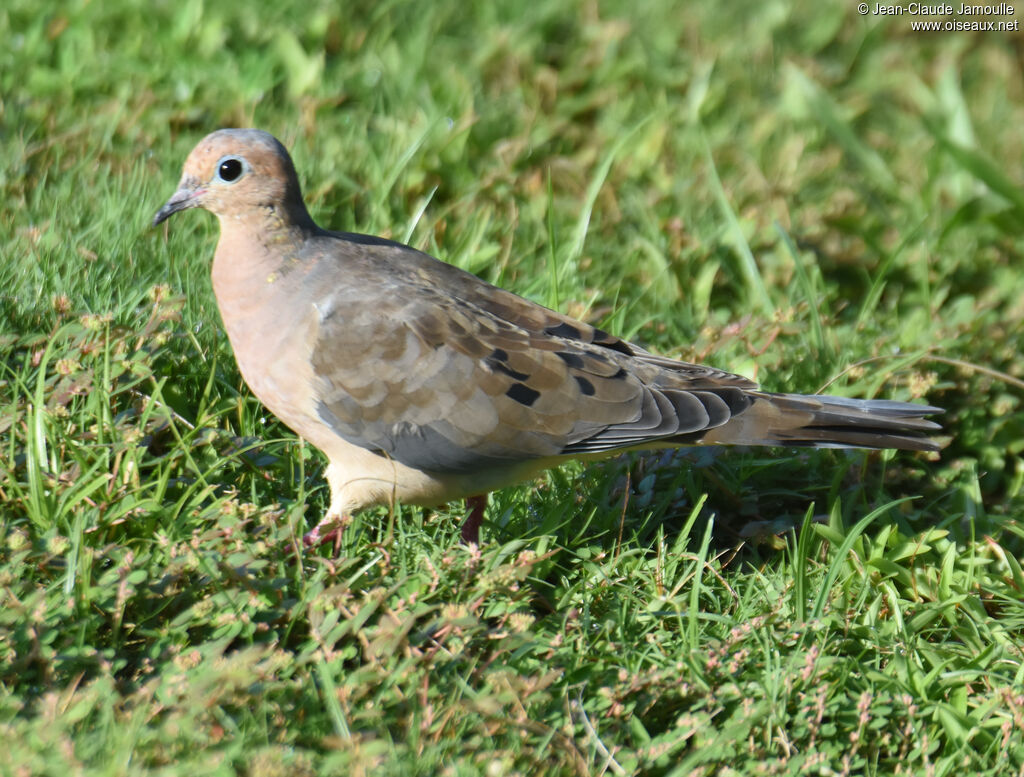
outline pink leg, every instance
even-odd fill
[[[487,494],[466,497],[466,505],[470,510],[461,530],[462,541],[466,544],[475,544],[479,545],[479,530],[484,516],[484,512],[487,504]]]
[[[311,530],[303,536],[303,545],[308,548],[319,546],[329,542],[334,544],[337,550],[340,546],[340,542],[344,526],[348,524],[351,519],[347,516],[333,517],[328,515]]]

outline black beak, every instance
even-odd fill
[[[154,218],[152,224],[155,227],[164,221],[176,212],[193,207],[197,207],[196,192],[193,188],[182,187],[172,195],[170,199],[159,209]]]

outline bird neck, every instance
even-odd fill
[[[284,225],[293,230],[299,230],[307,237],[320,230],[308,212],[297,183],[293,186],[288,187],[284,196],[280,202],[270,205],[267,209],[267,221]],[[271,227],[270,222],[264,226]]]
[[[235,298],[241,303],[240,297],[253,301],[277,292],[281,284],[289,279],[303,264],[303,245],[319,230],[303,208],[304,220],[289,217],[277,207],[249,211],[248,218],[220,217],[221,233],[212,267],[212,276],[215,292],[222,307],[227,299]]]

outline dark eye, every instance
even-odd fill
[[[243,164],[239,159],[232,157],[227,157],[220,161],[217,168],[217,177],[221,180],[230,183],[236,181],[242,174],[244,170]]]

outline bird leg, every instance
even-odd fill
[[[340,542],[344,528],[352,519],[348,516],[329,511],[322,520],[311,530],[303,536],[303,545],[308,548],[319,546],[325,543],[330,542],[334,544],[337,550],[340,546]]]
[[[352,519],[348,516],[328,511],[324,518],[311,530],[303,536],[303,545],[308,548],[319,546],[332,541],[338,547],[344,528]],[[487,494],[466,497],[466,504],[469,509],[469,513],[464,522],[461,531],[462,541],[466,544],[479,544],[479,531],[487,504]]]
[[[462,540],[465,544],[475,544],[479,545],[479,529],[483,519],[485,510],[487,503],[487,494],[466,497],[465,502],[470,511],[462,526],[461,532]]]

